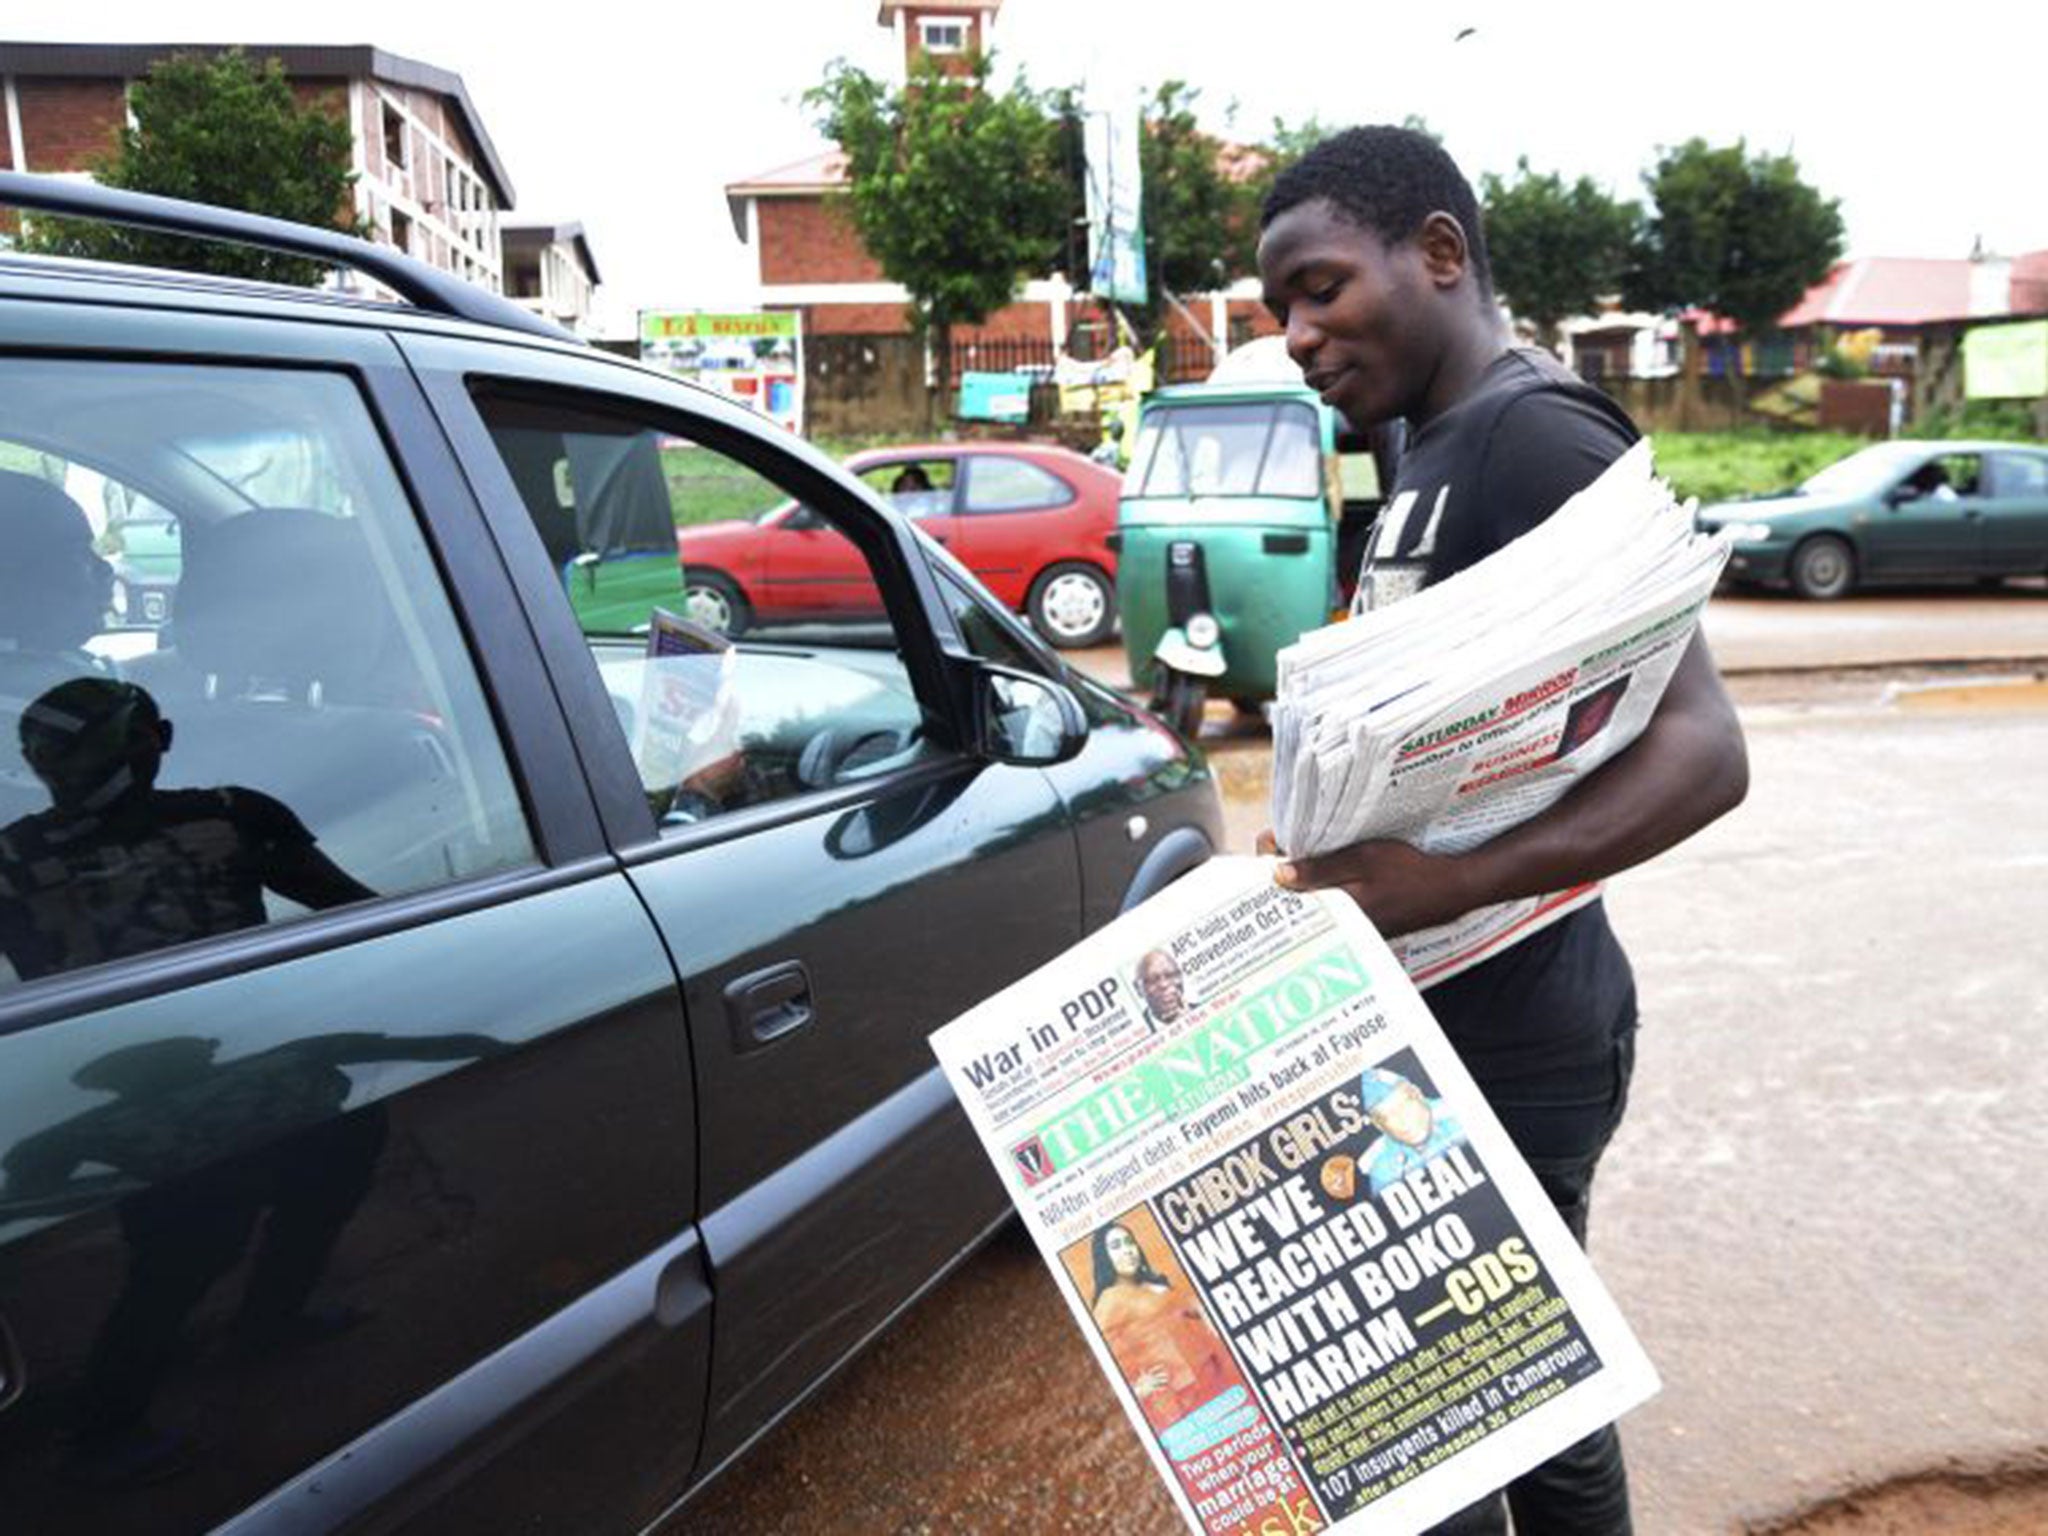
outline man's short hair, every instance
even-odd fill
[[[1261,205],[1261,229],[1299,204],[1323,198],[1347,218],[1391,247],[1415,237],[1431,212],[1446,211],[1456,218],[1465,233],[1471,269],[1482,293],[1492,294],[1491,274],[1480,211],[1472,187],[1443,147],[1426,133],[1392,124],[1350,128],[1321,141],[1278,176]]]

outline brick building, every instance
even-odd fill
[[[253,60],[277,59],[301,102],[319,102],[351,124],[356,213],[375,228],[375,237],[495,292],[505,288],[499,220],[514,204],[514,189],[459,75],[367,46],[251,46],[244,49]],[[128,89],[159,58],[175,53],[219,54],[226,45],[69,44],[0,42],[0,165],[19,171],[79,175],[113,147],[115,134],[128,118]]]
[[[581,223],[507,218],[501,220],[505,295],[535,313],[581,336],[592,334],[592,309],[596,288],[602,280]]]
[[[887,279],[861,241],[846,208],[846,159],[837,149],[738,179],[725,188],[736,235],[755,249],[761,306],[801,311],[805,336],[901,337],[909,332],[907,289]],[[1026,281],[1017,299],[980,325],[954,328],[955,354],[966,362],[978,351],[1020,359],[1073,349],[1079,332],[1093,332],[1099,348],[1111,329],[1097,302],[1058,275]],[[895,31],[902,47],[906,73],[925,57],[964,57],[989,45],[1002,0],[883,0],[876,22]],[[1185,311],[1171,310],[1165,324],[1186,372],[1203,370],[1210,338],[1227,346],[1276,329],[1260,303],[1256,281],[1246,279],[1219,293],[1184,297]]]

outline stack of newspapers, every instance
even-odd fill
[[[1728,556],[1725,540],[1695,532],[1692,514],[1653,473],[1649,444],[1642,441],[1536,528],[1475,565],[1403,601],[1305,635],[1279,657],[1272,820],[1276,841],[1288,854],[1307,857],[1371,838],[1399,838],[1428,853],[1460,853],[1538,813],[1636,737],[1655,710]],[[1442,979],[1593,897],[1595,888],[1585,887],[1483,913],[1395,945],[1417,982]]]

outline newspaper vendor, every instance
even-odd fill
[[[1278,178],[1263,207],[1259,263],[1265,296],[1310,384],[1358,430],[1403,418],[1410,443],[1360,580],[1361,601],[1377,606],[1467,568],[1543,520],[1624,452],[1639,435],[1621,408],[1542,352],[1512,345],[1493,294],[1479,211],[1469,184],[1433,139],[1402,128],[1353,128],[1321,143]],[[1480,906],[1600,879],[1655,856],[1733,808],[1746,794],[1747,764],[1739,727],[1702,638],[1696,634],[1643,735],[1549,810],[1463,855],[1429,857],[1398,841],[1371,841],[1281,866],[1283,884],[1344,889],[1390,938],[1444,922]],[[1583,1243],[1593,1170],[1625,1103],[1637,1010],[1631,969],[1597,901],[1431,990],[1429,1004],[1562,1215]],[[1632,1529],[1619,1442],[1611,1426],[1541,1466],[1507,1490],[1519,1536],[1624,1532]],[[1504,1531],[1500,1498],[1489,1496],[1440,1530]]]

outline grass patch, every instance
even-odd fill
[[[734,460],[710,449],[684,445],[661,448],[660,456],[676,525],[687,526],[735,519],[750,520],[788,500],[786,494],[768,480]]]
[[[1658,469],[1681,498],[1696,497],[1704,504],[1791,489],[1815,472],[1869,445],[1869,440],[1851,434],[1811,432],[1736,431],[1712,433],[1653,433],[1653,448]]]
[[[675,523],[680,527],[729,520],[750,520],[788,501],[788,495],[771,482],[721,453],[682,442],[659,450]],[[864,449],[893,446],[915,440],[892,435],[811,438],[812,445],[838,463]]]
[[[0,469],[44,479],[61,487],[64,479],[64,461],[58,457],[12,442],[0,441]]]

